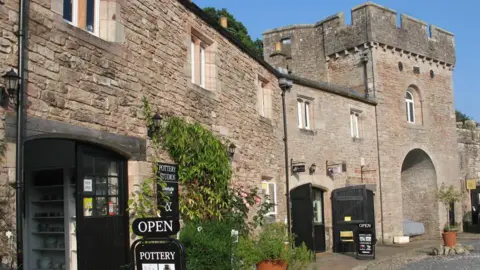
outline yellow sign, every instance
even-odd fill
[[[476,179],[468,179],[470,180],[466,180],[466,182],[467,190],[471,190],[476,189]]]
[[[83,201],[84,211],[84,216],[92,216],[93,210],[93,198],[89,197],[85,197]]]
[[[344,219],[344,221],[351,221],[351,216],[345,216]]]

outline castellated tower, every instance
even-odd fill
[[[312,80],[322,81],[350,88],[377,102],[376,111],[377,125],[379,182],[381,207],[381,218],[378,236],[388,240],[404,234],[404,221],[408,220],[425,223],[425,238],[437,237],[447,221],[446,212],[436,199],[436,192],[443,182],[461,188],[456,138],[452,75],[455,62],[455,47],[453,34],[447,31],[406,15],[401,15],[401,26],[397,25],[397,12],[369,2],[351,9],[352,25],[345,25],[343,13],[334,15],[314,24],[288,26],[270,30],[264,33],[265,60],[276,67],[286,68],[294,75]],[[456,222],[461,221],[461,209],[459,205],[454,208]],[[281,42],[281,54],[276,53],[275,45]]]

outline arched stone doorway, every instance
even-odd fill
[[[414,149],[407,154],[403,162],[401,170],[401,185],[403,212],[403,220],[409,220],[423,223],[425,227],[425,237],[437,237],[439,232],[438,202],[436,198],[437,188],[437,177],[435,168],[431,159],[427,153],[420,149]]]

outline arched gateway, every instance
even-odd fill
[[[420,149],[414,149],[407,154],[403,162],[401,170],[401,186],[403,210],[403,219],[423,223],[425,227],[425,237],[437,237],[439,232],[438,202],[436,198],[437,188],[437,177],[435,168],[431,159],[427,153]]]

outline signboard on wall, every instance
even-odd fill
[[[476,189],[476,179],[468,179],[470,180],[466,180],[466,184],[467,190],[472,190]]]
[[[178,180],[178,165],[174,164],[158,163],[158,176],[167,184],[162,189],[159,185],[157,188],[157,196],[158,208],[160,212],[162,218],[174,219],[179,220],[179,205],[178,198],[179,194],[178,187],[179,189]],[[164,196],[167,196],[166,201]]]

